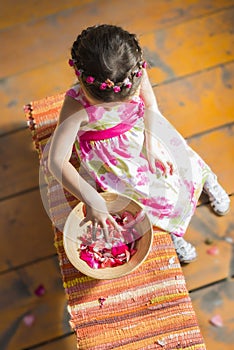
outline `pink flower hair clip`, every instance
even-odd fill
[[[79,69],[80,70],[75,69],[75,73],[77,77],[80,77],[82,74],[83,70]]]
[[[110,88],[114,87],[114,82],[109,79],[106,79],[105,82],[101,83],[99,87],[101,91],[102,90],[107,90],[105,89]]]
[[[147,66],[147,62],[145,61],[142,62],[141,61],[138,67],[140,68],[132,73],[137,77],[141,77],[143,73],[142,71],[142,67],[144,70]]]
[[[102,83],[101,84],[99,88],[101,89],[99,90],[107,90],[105,89],[109,86],[104,82]]]
[[[129,77],[125,78],[123,82],[123,86],[124,86],[128,89],[130,89],[132,87],[132,83],[131,83],[129,78],[127,78]]]
[[[75,73],[77,77],[81,76],[83,71],[82,69],[76,69],[75,64],[76,64],[76,60],[70,58],[68,61],[69,66],[75,68]]]
[[[127,89],[131,89],[132,87],[132,83],[129,78],[129,77],[125,78],[122,82],[117,83],[117,86],[112,80],[108,79],[107,78],[104,82],[100,82],[96,81],[95,77],[91,76],[87,76],[85,80],[86,84],[93,84],[94,82],[97,87],[98,85],[100,90],[113,89],[114,93],[118,93],[120,92],[122,87],[124,87]],[[147,67],[147,65],[146,61],[142,61],[138,63],[138,69],[132,72],[132,76],[141,77],[143,73],[142,69]],[[69,65],[74,68],[76,76],[79,77],[82,75],[83,71],[82,69],[78,69],[77,66],[77,61],[71,58],[67,61]]]
[[[118,86],[114,86],[113,89],[114,92],[117,93],[121,91],[121,88]]]
[[[115,85],[114,82],[109,79],[108,78],[105,82],[108,88],[111,88]]]
[[[138,70],[136,73],[136,77],[141,77],[142,75],[142,70]]]
[[[70,67],[74,67],[75,63],[73,59],[70,58],[68,61],[68,63]]]
[[[91,76],[89,76],[86,78],[86,82],[89,84],[93,84],[95,80],[95,78]]]
[[[122,83],[118,83],[121,85],[115,85],[115,83],[109,79],[108,79],[104,82],[101,83],[99,87],[100,90],[104,90],[113,88],[113,90],[115,93],[119,93],[121,90],[121,86],[123,86],[129,89],[132,87],[132,83],[131,83],[129,78],[127,76]]]

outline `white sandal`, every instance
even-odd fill
[[[208,196],[210,201],[211,206],[216,214],[220,215],[220,216],[224,215],[228,213],[230,208],[230,199],[228,195],[219,183],[218,184],[217,178],[214,174],[210,174],[206,180],[204,185],[203,190]]]
[[[184,239],[173,234],[171,234],[171,235],[174,245],[180,263],[190,263],[196,260],[197,258],[197,253],[195,247],[190,243],[189,243]]]

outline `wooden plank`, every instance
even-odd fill
[[[145,51],[145,56],[151,64],[152,70],[151,75],[153,84],[157,84],[175,79],[179,77],[194,73],[224,63],[232,61],[234,57],[232,29],[233,29],[233,22],[234,8],[218,12],[206,17],[199,18],[157,31],[151,32],[142,36],[141,43]]]
[[[38,350],[77,350],[77,343],[75,334],[70,334],[72,335],[67,336],[64,338],[60,338],[56,340],[43,345],[36,348]]]
[[[234,169],[234,165],[233,161],[234,157],[234,124],[233,124],[214,131],[188,140],[189,145],[206,161],[211,168],[214,173],[218,176],[220,182],[224,187],[229,194],[234,193],[233,173]]]
[[[183,78],[169,84],[163,84],[153,89],[157,98],[160,110],[175,127],[182,133],[185,138],[193,135],[234,121],[233,98],[234,74],[234,63],[229,63],[201,73]],[[151,70],[149,72],[151,78]]]
[[[68,321],[68,314],[66,308],[66,302],[61,280],[60,271],[57,258],[54,258],[13,271],[0,276],[1,291],[0,289],[1,316],[4,321],[0,324],[1,342],[2,348],[10,350],[20,349],[24,349],[39,343],[44,342],[62,335],[71,331]],[[35,316],[35,322],[29,327],[24,324],[24,316],[29,314]],[[36,296],[34,292],[37,287],[42,284],[45,289],[45,294],[40,297]]]
[[[69,0],[65,1],[61,0],[49,3],[45,0],[41,0],[39,4],[37,0],[29,0],[21,1],[9,0],[6,2],[1,2],[0,9],[0,29],[24,23],[24,22],[33,21],[43,17],[52,15],[62,11],[70,10],[75,11],[75,7],[79,7],[79,10],[82,11],[82,15],[89,16],[90,7],[89,4],[93,2],[92,7],[93,11],[103,13],[103,19],[105,14],[110,12],[110,9],[117,8],[118,3],[123,10],[123,16],[126,12],[130,19],[126,23],[127,25],[130,20],[132,28],[139,28],[139,31],[142,31],[142,25],[137,17],[138,16],[130,16],[131,5],[123,1],[107,1],[109,0],[95,2],[91,0]],[[153,29],[155,25],[155,21],[162,26],[178,22],[179,21],[186,20],[191,17],[195,17],[207,14],[233,5],[233,0],[224,0],[221,2],[218,0],[207,0],[203,1],[189,0],[185,3],[181,3],[181,0],[174,0],[170,2],[170,6],[163,0],[157,0],[157,11],[152,11],[155,4],[155,0],[149,0],[146,2],[135,0],[135,7],[142,18],[147,18],[145,31]]]
[[[0,161],[1,165],[0,170],[0,177],[2,180],[0,184],[0,188],[1,198],[9,196],[33,187],[38,186],[39,182],[39,172],[38,174],[39,165],[37,152],[33,148],[30,130],[26,129],[4,136],[0,137]],[[26,120],[25,125],[26,127]]]
[[[216,216],[207,205],[197,208],[194,216],[192,219],[186,234],[184,237],[196,247],[198,254],[198,259],[194,263],[183,266],[183,271],[186,281],[187,287],[190,291],[221,280],[228,278],[231,274],[232,247],[232,243],[228,242],[227,239],[234,241],[233,225],[234,209],[234,197],[232,196],[231,208],[230,213],[223,217]],[[207,253],[207,250],[213,247],[217,247],[218,251],[217,255],[211,255]],[[205,242],[208,240],[212,243],[209,245]]]
[[[229,7],[233,6],[233,0],[228,1],[212,0],[188,0],[184,1],[178,0],[173,0],[168,2],[164,0],[155,2],[154,0],[148,1],[143,2],[144,5],[140,10],[139,5],[136,5],[137,13],[139,10],[140,18],[133,16],[129,15],[130,19],[126,21],[126,26],[130,26],[131,30],[140,34],[158,29],[160,29],[193,19],[200,17],[207,16],[213,13]]]
[[[12,270],[6,273],[2,273],[0,276],[1,285],[0,294],[1,310],[11,317],[11,311],[14,312],[14,309],[18,306],[26,307],[28,302],[32,303],[44,301],[53,294],[53,295],[64,293],[58,259],[57,256],[53,256],[42,261],[30,264],[20,268]],[[39,297],[35,294],[35,291],[39,285],[44,285],[45,293],[43,296]],[[6,327],[2,323],[0,327]]]
[[[1,242],[0,249],[0,271],[5,271],[20,265],[55,254],[56,252],[53,242],[53,233],[51,223],[42,205],[40,195],[38,190],[37,190],[0,202],[0,215],[1,225],[0,238]]]
[[[234,195],[230,196],[231,201],[230,210],[228,214],[224,216],[219,216],[215,214],[210,206],[206,205],[201,206],[197,208],[195,216],[192,218],[190,226],[188,235],[192,234],[193,238],[193,244],[198,245],[201,240],[200,234],[202,236],[203,243],[205,243],[206,238],[215,244],[219,241],[229,241],[234,240],[233,220],[234,214]],[[209,248],[209,245],[206,247]]]
[[[61,11],[71,10],[75,7],[81,6],[85,4],[89,3],[93,0],[65,0],[67,1],[59,0],[53,1],[53,2],[45,0],[25,0],[23,1],[11,0],[0,3],[0,29],[2,29],[24,23],[25,22],[31,22],[43,17],[55,14]]]
[[[65,91],[72,85],[75,80],[74,74],[68,65],[66,60],[61,61],[45,65],[30,71],[9,78],[5,84],[3,82],[0,92],[0,100],[2,107],[2,114],[0,122],[0,134],[3,134],[8,131],[14,130],[18,127],[25,125],[25,119],[23,109],[24,105],[33,101]]]
[[[234,325],[233,316],[234,302],[233,298],[234,292],[234,281],[225,281],[225,282],[214,285],[208,288],[203,289],[199,291],[194,292],[190,294],[195,311],[197,316],[201,331],[205,340],[206,345],[208,350],[229,350],[233,349],[234,339]],[[216,327],[210,324],[209,320],[216,315],[220,315],[223,321],[223,327]]]
[[[72,42],[81,30],[93,24],[103,22],[103,18],[108,18],[108,22],[126,26],[131,30],[132,5],[123,0],[110,2],[104,1],[91,3],[88,7],[76,8],[68,14],[59,13],[54,16],[41,18],[33,23],[29,22],[23,25],[11,27],[0,33],[0,39],[4,48],[0,53],[0,59],[2,63],[2,79],[35,68],[40,65],[58,60],[67,57]],[[225,63],[233,58],[231,41],[229,32],[232,27],[232,8],[191,21],[185,22],[180,25],[168,28],[158,32],[153,32],[141,37],[143,46],[147,47],[149,53],[153,58],[155,77],[155,82],[163,81],[173,77],[193,72],[209,64]],[[150,27],[152,32],[152,22],[154,21],[154,30],[165,27],[165,23],[169,24],[178,23],[178,17],[184,20],[212,12],[212,1],[200,2],[195,5],[195,1],[182,3],[177,1],[169,5],[161,2],[163,11],[158,11],[158,2],[151,0],[152,5],[148,4],[151,13],[156,15],[156,19],[151,21],[142,17],[141,9],[144,13],[145,3],[138,0],[138,9],[135,1],[134,6],[139,14],[138,27],[141,22],[140,34],[147,32],[147,23],[151,23]],[[15,38],[17,38],[17,46],[21,48],[17,53],[17,64],[15,64]],[[217,5],[222,8],[226,4],[231,5],[230,1]],[[188,17],[183,15],[189,7]],[[160,22],[157,26],[157,19],[160,15]],[[180,63],[183,56],[183,64]],[[160,58],[159,64],[157,58]]]
[[[230,275],[230,271],[232,255],[232,246],[225,240],[225,236],[232,238],[233,224],[234,207],[232,198],[231,212],[226,216],[221,218],[213,214],[209,206],[204,206],[197,209],[195,214],[187,231],[186,239],[192,242],[197,248],[199,258],[195,263],[183,267],[184,273],[189,290],[197,288],[220,280],[226,278]],[[234,193],[232,175],[234,152],[233,126],[221,129],[197,138],[191,139],[190,144],[208,163],[218,176],[220,182],[228,192],[229,194]],[[217,256],[212,256],[207,253],[208,246],[205,243],[206,238],[210,238],[214,240],[214,245],[218,247],[219,252]],[[217,160],[218,155],[221,155],[221,159]]]

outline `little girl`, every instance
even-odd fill
[[[87,28],[77,38],[72,47],[70,63],[79,81],[66,93],[58,125],[52,139],[49,155],[49,169],[59,182],[71,193],[86,204],[86,221],[90,220],[107,230],[107,219],[118,229],[116,222],[108,212],[105,201],[99,194],[100,190],[121,193],[135,199],[144,207],[150,218],[153,225],[171,233],[177,254],[182,263],[187,263],[196,259],[196,249],[182,238],[193,214],[202,190],[208,194],[213,210],[220,215],[228,213],[230,202],[229,197],[217,181],[216,177],[205,163],[186,143],[182,137],[160,113],[147,73],[142,51],[136,36],[114,25],[100,25]],[[74,143],[76,143],[76,149],[81,164],[78,172],[69,161]]]

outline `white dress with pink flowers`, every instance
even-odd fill
[[[88,102],[80,86],[76,85],[66,93],[83,105],[89,115],[89,123],[81,128],[77,136],[77,151],[81,164],[79,173],[94,186],[103,190],[124,194],[138,201],[145,209],[151,220],[152,224],[176,235],[183,236],[194,212],[206,178],[211,171],[204,161],[189,147],[183,138],[167,120],[161,115],[155,115],[157,122],[157,134],[155,140],[155,146],[160,159],[169,160],[173,165],[173,173],[165,177],[162,172],[159,163],[157,163],[157,173],[152,173],[149,168],[144,149],[144,103],[140,97],[135,97],[128,103],[107,104],[91,106]]]

